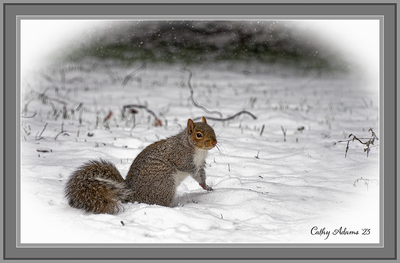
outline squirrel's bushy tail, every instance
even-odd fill
[[[65,194],[71,207],[81,209],[93,213],[98,214],[102,213],[115,214],[123,210],[122,202],[126,202],[130,200],[132,191],[127,186],[124,180],[115,166],[111,163],[100,159],[98,162],[93,160],[86,163],[73,173],[67,183],[65,190]]]

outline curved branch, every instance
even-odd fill
[[[193,104],[195,106],[201,109],[207,113],[212,114],[218,114],[221,118],[223,117],[222,113],[221,113],[217,111],[210,111],[208,110],[204,107],[199,105],[194,101],[193,97],[193,93],[194,93],[193,89],[191,85],[192,71],[189,69],[185,67],[184,70],[187,70],[189,72],[188,85],[188,86],[190,90],[191,95],[190,96],[191,101]]]
[[[136,108],[143,109],[145,110],[153,116],[156,120],[157,121],[159,119],[155,113],[149,109],[148,110],[147,106],[143,105],[130,104],[128,105],[124,105],[123,107],[123,111],[124,111],[128,108]]]
[[[232,116],[225,118],[218,118],[210,117],[206,117],[207,121],[209,118],[209,120],[218,121],[227,121],[233,119],[238,116],[242,114],[246,114],[250,115],[253,119],[257,119],[258,118],[251,113],[247,111],[243,110],[244,111],[241,111]],[[194,118],[193,120],[199,120],[200,118],[199,116],[198,118]]]
[[[36,112],[31,116],[20,116],[23,118],[31,118],[35,117],[37,113]]]
[[[125,77],[121,85],[121,86],[125,86],[132,78],[136,73],[137,72],[140,70],[144,69],[146,66],[146,62],[143,62],[141,66],[138,68],[134,70]]]

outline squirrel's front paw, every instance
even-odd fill
[[[207,184],[203,185],[205,184],[199,184],[203,189],[209,191],[213,191],[213,189],[209,186]]]

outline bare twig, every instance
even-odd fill
[[[86,80],[82,77],[74,77],[72,78],[68,80],[67,79],[67,83],[71,84],[75,82],[80,82],[82,83]]]
[[[20,116],[23,118],[31,118],[35,117],[37,113],[36,112],[31,116]]]
[[[253,119],[257,119],[258,118],[251,113],[247,111],[243,110],[244,111],[241,111],[232,116],[225,118],[218,118],[210,117],[206,117],[206,119],[208,119],[216,121],[227,121],[233,119],[238,116],[242,114],[246,114],[250,115]],[[201,117],[199,117],[192,119],[195,121],[201,119]]]
[[[103,122],[106,122],[110,120],[113,114],[113,113],[110,109],[109,112],[105,118],[104,117]]]
[[[47,149],[41,148],[42,149],[37,149],[37,152],[45,153],[52,152],[52,150],[51,149]]]
[[[52,83],[54,82],[54,79],[48,75],[44,73],[41,73],[41,76],[48,81]]]
[[[366,100],[362,97],[362,99],[366,108],[368,108],[368,104]]]
[[[54,101],[64,105],[64,106],[67,105],[67,102],[61,100],[56,98],[52,98],[45,94],[45,92],[50,88],[46,88],[43,92],[39,93],[41,92],[33,91],[37,93],[38,93],[38,100],[39,98],[42,102],[47,103],[47,101]]]
[[[143,67],[144,69],[146,65],[145,61],[141,66],[130,73],[125,77],[123,82],[122,82],[121,86],[125,86],[132,78],[136,72],[143,69]]]
[[[265,124],[263,124],[260,134],[260,136],[262,136],[265,126]]]
[[[359,140],[369,140],[372,138],[361,138],[355,137],[357,138],[352,139],[354,138],[345,140],[341,140],[337,141],[340,143],[341,142],[347,142],[357,140],[361,141]],[[355,136],[352,134],[350,134],[348,137]],[[364,144],[366,143],[360,142]]]
[[[286,142],[286,129],[284,129],[284,128],[281,124],[281,129],[283,133],[284,137],[284,142]]]
[[[204,107],[197,104],[194,100],[193,96],[194,92],[190,82],[192,77],[192,72],[190,69],[186,68],[183,69],[189,71],[188,85],[191,94],[190,97],[191,101],[193,104],[195,106],[210,114],[217,114],[221,117],[220,118],[210,117],[206,117],[206,119],[208,119],[216,121],[227,121],[233,119],[238,116],[242,114],[246,114],[250,115],[253,119],[257,119],[257,117],[253,115],[253,114],[249,112],[244,110],[237,113],[236,114],[229,117],[223,118],[223,116],[221,112],[217,111],[209,111]],[[195,121],[200,119],[200,117],[196,118],[194,118]]]
[[[69,134],[65,132],[63,128],[64,124],[63,122],[61,125],[61,130],[56,136],[54,140],[58,140],[57,139],[60,134],[68,135],[69,137]]]
[[[221,118],[223,117],[222,113],[221,113],[217,111],[210,111],[208,110],[204,107],[199,105],[194,101],[193,97],[194,91],[191,85],[192,71],[190,69],[186,68],[183,69],[186,70],[189,72],[188,85],[188,86],[190,90],[191,95],[190,96],[191,101],[195,107],[197,107],[201,109],[207,113],[210,114],[218,114]]]
[[[156,122],[156,126],[161,126],[161,121],[154,112],[147,108],[147,106],[143,105],[130,104],[128,105],[124,105],[123,107],[123,111],[125,111],[127,109],[136,108],[143,109],[147,111],[149,113],[155,118]]]
[[[353,138],[346,140],[341,140],[337,142],[341,143],[339,142],[345,142],[347,143],[345,153],[345,157],[347,157],[347,153],[349,149],[349,145],[351,141],[352,142],[356,140],[360,142],[361,144],[366,145],[366,148],[364,148],[364,152],[366,152],[368,157],[370,150],[370,146],[375,144],[375,140],[379,140],[372,128],[371,128],[367,131],[371,132],[371,137],[369,138],[359,138],[352,134],[351,133],[348,137],[350,138],[351,137]],[[368,140],[364,142],[362,140]]]
[[[47,122],[44,126],[44,127],[40,133],[38,137],[37,135],[35,139],[38,140],[43,139],[42,135],[48,124]]]
[[[67,104],[68,103],[64,101],[56,98],[52,98],[47,96],[47,100],[51,100],[59,103],[64,105],[65,107]]]
[[[366,179],[362,177],[361,177],[357,179],[356,179],[353,184],[354,187],[356,187],[356,184],[359,182],[363,181],[366,186],[367,186],[367,191],[369,187],[369,183],[373,181],[375,181],[378,186],[379,183],[377,179]]]

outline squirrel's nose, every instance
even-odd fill
[[[212,141],[212,145],[215,147],[217,143],[216,139],[215,141]]]

